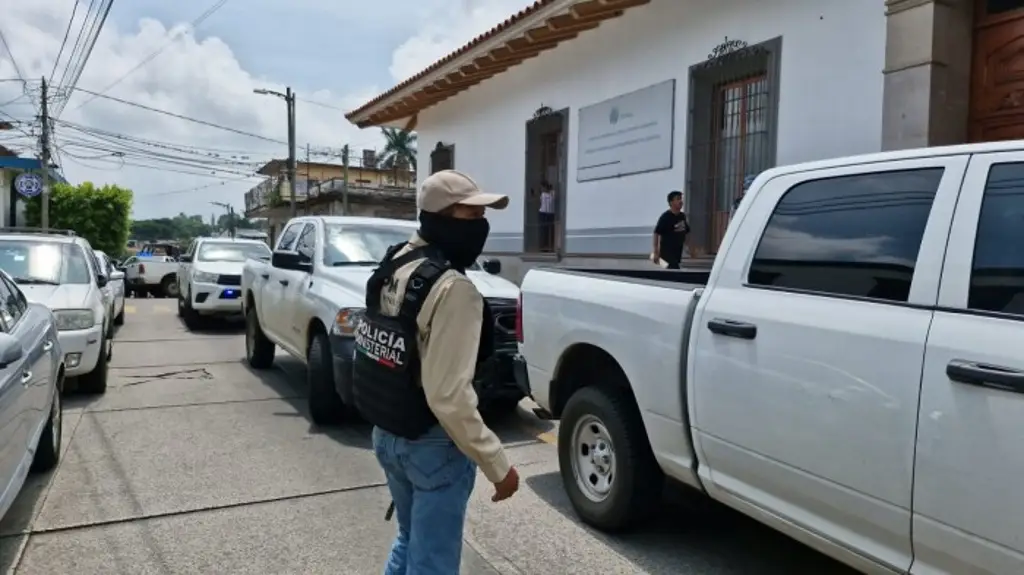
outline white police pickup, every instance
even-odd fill
[[[417,226],[416,222],[375,218],[310,216],[292,219],[284,229],[269,261],[247,260],[242,271],[242,304],[246,319],[246,357],[251,366],[261,369],[271,367],[277,346],[306,363],[309,382],[309,406],[313,419],[318,423],[338,422],[352,404],[350,379],[354,331],[359,313],[365,308],[365,285],[372,271],[389,246],[409,240]],[[500,265],[495,259],[467,270],[467,275],[475,284],[494,312],[498,377],[478,384],[481,409],[486,412],[512,409],[524,396],[513,375],[512,358],[515,352],[514,317],[519,290],[514,284],[499,277]]]

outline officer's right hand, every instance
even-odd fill
[[[653,252],[650,258],[652,262],[656,264],[659,263],[660,258],[660,254],[656,253],[658,252]]]
[[[492,498],[492,501],[497,502],[507,499],[516,493],[519,487],[519,477],[516,468],[512,466],[504,479],[494,484],[495,488],[495,493]]]

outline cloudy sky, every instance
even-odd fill
[[[209,202],[229,202],[241,209],[244,192],[260,180],[244,176],[269,159],[287,155],[285,103],[280,99],[252,94],[255,87],[283,91],[289,85],[297,92],[297,139],[302,160],[307,143],[324,154],[313,160],[332,161],[326,155],[348,143],[356,150],[382,146],[378,130],[357,130],[342,114],[418,71],[530,3],[526,0],[263,0],[117,0],[69,99],[58,91],[50,107],[60,111],[54,133],[59,162],[68,181],[122,184],[135,192],[135,218],[169,217],[180,212],[209,215],[216,210]],[[0,29],[14,58],[0,44],[0,120],[33,121],[38,112],[40,80],[45,75],[53,86],[70,85],[73,69],[66,71],[87,14],[91,25],[99,0],[0,0]],[[22,133],[0,131],[0,144],[35,157],[35,143]],[[238,130],[246,135],[211,127],[89,94],[84,90]],[[56,60],[73,11],[75,15],[62,56]],[[25,88],[13,78],[29,79]],[[28,125],[18,125],[27,132],[38,133]]]

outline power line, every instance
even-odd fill
[[[25,82],[24,76],[20,68],[17,63],[16,59],[12,52],[4,34],[2,28],[0,28],[0,41],[11,58],[12,63],[18,76],[20,81],[24,84]]]
[[[161,47],[149,55],[106,87],[99,91],[99,94],[104,94],[117,85],[133,73],[153,60],[174,43],[181,34],[177,32]],[[223,6],[229,0],[218,0],[202,14],[190,23],[192,28],[196,28]],[[85,101],[77,106],[75,110],[79,109],[91,102],[98,96],[92,96]]]
[[[152,161],[172,165],[198,169],[203,169],[241,175],[255,172],[258,166],[254,163],[230,162],[212,162],[199,159],[175,156],[129,149],[113,149],[90,142],[66,142],[62,145],[66,154],[69,147],[76,147],[95,152],[100,152],[124,162],[125,158],[130,159]]]
[[[75,90],[98,97],[171,117],[214,128],[261,140],[283,145],[287,145],[287,143],[280,140],[276,140],[271,138],[202,120],[174,113],[133,102],[87,90],[80,88],[75,88]]]
[[[226,179],[220,182],[214,182],[209,184],[198,186],[148,194],[140,194],[140,197],[151,197],[189,193],[208,189],[214,187],[227,185],[233,183],[240,183],[248,179],[256,178],[258,176],[243,176],[238,178]]]
[[[10,105],[27,96],[27,94],[23,93],[12,99],[2,103],[0,103],[0,107]]]
[[[342,112],[348,111],[339,107],[311,100],[300,98],[295,98],[302,102],[321,107],[328,109],[336,110]]]
[[[236,167],[243,166],[254,170],[266,160],[255,160],[251,159],[243,160],[235,158],[222,158],[200,153],[191,153],[187,151],[175,150],[180,154],[172,154],[132,145],[93,134],[87,135],[95,140],[73,140],[65,138],[66,145],[113,154],[127,155],[178,162],[183,162],[203,166],[229,166]]]
[[[214,148],[147,139],[75,123],[57,119],[58,124],[88,135],[99,136],[106,136],[132,143],[150,146],[175,151],[213,156],[222,155],[237,156],[241,158],[260,155],[264,153],[249,150]]]
[[[100,8],[103,12],[101,17],[96,21],[94,21],[94,26],[95,32],[91,32],[91,37],[87,48],[80,59],[80,62],[70,83],[63,87],[68,90],[67,97],[57,105],[59,109],[52,116],[59,117],[71,96],[72,92],[75,88],[85,68],[112,7],[114,0],[107,0],[106,6]],[[98,26],[95,25],[98,20]]]
[[[57,150],[70,158],[78,160],[85,160],[118,165],[117,171],[126,166],[147,169],[160,172],[180,174],[199,177],[219,179],[227,179],[224,175],[239,176],[250,178],[260,177],[252,172],[246,172],[223,169],[209,169],[205,172],[199,172],[157,165],[138,163],[125,161],[124,158],[112,158],[108,159],[98,158],[85,158],[71,154],[63,149]],[[85,165],[93,169],[104,169],[93,166]],[[195,166],[190,166],[196,169],[204,169],[203,167]],[[214,172],[220,172],[223,174],[218,174]]]
[[[62,74],[55,88],[55,92],[60,90],[68,76],[76,59],[76,55],[79,53],[79,49],[83,44],[83,40],[86,36],[86,29],[89,25],[89,19],[97,0],[91,0],[86,10],[81,27],[76,35],[76,39],[66,63],[63,69]]]
[[[75,20],[75,17],[80,0],[76,0],[62,41],[57,56],[55,60],[48,80],[51,84],[65,47]]]

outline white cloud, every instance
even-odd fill
[[[893,244],[899,242],[896,238],[885,236],[871,236],[855,238],[823,237],[786,227],[787,224],[796,222],[796,218],[788,217],[776,217],[775,224],[766,230],[763,242],[758,252],[758,257],[770,259],[791,259],[868,262],[907,265],[913,265],[913,260],[893,256]]]
[[[168,29],[156,20],[142,19],[132,30],[119,29],[108,20],[77,86],[99,92],[174,37],[175,41],[154,60],[136,71],[106,93],[110,96],[249,132],[275,140],[287,140],[285,104],[277,98],[252,94],[255,87],[284,91],[284,85],[264,78],[257,78],[242,68],[231,48],[217,38],[197,38],[181,24]],[[80,92],[74,93],[59,119],[143,139],[177,144],[183,151],[164,149],[162,153],[209,162],[190,152],[202,147],[241,151],[248,157],[235,166],[227,163],[200,169],[174,164],[167,160],[125,158],[125,162],[158,165],[162,171],[122,165],[102,150],[116,148],[59,123],[55,129],[56,145],[64,152],[59,159],[68,179],[75,183],[84,180],[128,186],[135,191],[135,216],[140,218],[170,216],[180,212],[210,214],[217,210],[209,201],[229,202],[241,209],[243,193],[259,180],[229,182],[192,193],[168,194],[164,192],[216,183],[222,180],[175,173],[166,170],[202,171],[226,178],[239,178],[233,172],[246,173],[270,158],[286,156],[286,146],[191,123],[100,98],[77,109],[90,96]],[[37,0],[5,3],[1,27],[19,66],[38,102],[38,79],[51,72],[74,3],[62,0]],[[305,155],[305,144],[339,147],[347,141],[357,149],[381,145],[377,130],[360,131],[345,120],[342,110],[350,110],[373,96],[381,87],[364,86],[347,95],[322,91],[299,96],[341,109],[336,110],[299,101],[297,107],[297,136],[300,158]],[[0,109],[25,121],[36,115],[26,99]],[[16,97],[22,89],[16,82],[0,82],[0,105]],[[17,74],[6,51],[0,48],[0,78],[14,78]],[[31,145],[29,139],[16,139],[9,133],[0,136],[0,145]],[[58,83],[71,46],[67,46],[53,82]],[[71,42],[81,24],[80,19],[72,29]]]
[[[480,34],[499,24],[514,14],[532,4],[532,0],[420,0],[418,17],[422,23],[419,32],[395,49],[389,71],[397,83],[414,75],[446,55],[464,45]]]
[[[268,159],[286,157],[287,146],[204,126],[99,98],[78,109],[90,96],[77,91],[61,114],[60,120],[146,140],[175,144],[169,149],[89,136],[60,123],[54,128],[60,163],[68,180],[119,184],[135,191],[135,218],[168,217],[180,212],[210,214],[218,210],[209,201],[230,202],[239,210],[243,207],[243,193],[260,180],[237,180]],[[100,92],[173,38],[173,42],[156,58],[107,91],[107,95],[282,141],[287,140],[285,104],[277,98],[252,94],[255,87],[283,91],[285,86],[268,78],[255,77],[243,68],[230,46],[218,38],[205,36],[201,26],[196,37],[185,23],[168,26],[152,19],[142,19],[129,29],[120,29],[109,18],[77,87]],[[393,8],[387,11],[397,30],[416,21],[418,32],[393,50],[390,72],[396,81],[409,77],[531,3],[526,0],[410,0],[398,19]],[[0,25],[23,75],[31,80],[28,89],[38,106],[39,78],[50,75],[74,3],[66,0],[36,0],[5,3]],[[325,90],[299,94],[300,98],[326,104],[335,110],[299,100],[297,107],[297,137],[300,160],[305,156],[305,145],[340,147],[347,142],[357,149],[382,145],[377,129],[359,130],[344,120],[344,111],[356,108],[389,86],[353,86],[353,92],[339,95]],[[234,151],[239,160],[221,159],[214,165],[199,168],[174,163],[178,157],[211,163],[201,155],[207,148]],[[1,111],[29,121],[37,114],[28,97],[0,107]],[[0,131],[0,145],[12,146],[24,155],[33,155],[34,141]],[[59,80],[84,14],[81,6],[53,83]],[[147,158],[125,157],[122,162],[108,153],[120,144],[145,151]],[[303,0],[293,7],[314,17],[331,5],[319,1]],[[22,93],[18,82],[0,82],[0,105]],[[7,52],[0,47],[0,80],[17,76]],[[370,9],[365,16],[368,25],[383,26],[384,21]],[[181,174],[169,170],[202,172],[222,179]],[[131,163],[158,166],[156,170],[127,164]],[[391,46],[366,46],[367,50],[387,49]],[[169,157],[154,159],[152,153],[163,153]],[[202,186],[201,190],[167,194]],[[355,18],[349,9],[346,18]]]

